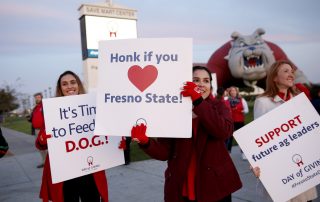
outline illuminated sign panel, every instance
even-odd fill
[[[106,17],[90,16],[85,16],[81,20],[81,34],[86,36],[81,38],[86,41],[82,41],[83,59],[90,58],[98,58],[98,42],[101,40],[107,40],[124,39],[137,38],[137,21],[133,19],[123,19]]]

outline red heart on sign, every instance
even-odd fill
[[[143,68],[143,69],[139,66],[137,65],[133,65],[135,66],[131,66],[128,71],[128,77],[132,84],[135,86],[142,92],[147,88],[156,80],[158,73],[157,69],[156,67],[152,65],[148,65]]]

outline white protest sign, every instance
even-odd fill
[[[319,147],[320,137],[320,117],[304,93],[302,93],[297,96],[245,126],[235,132],[234,136],[250,163],[254,167],[259,166],[261,170],[261,174],[260,179],[273,200],[281,202],[286,201],[320,183],[320,151]]]
[[[121,139],[120,137],[110,137],[94,135],[96,107],[96,94],[84,94],[82,95],[68,96],[46,99],[43,100],[43,104],[46,130],[46,134],[50,134],[53,136],[48,139],[48,149],[52,179],[52,183],[56,183],[92,173],[123,164],[124,164],[124,157],[123,150],[119,149],[118,146]]]
[[[187,38],[165,38],[163,39],[130,39],[107,41],[100,41],[99,46],[99,67],[98,71],[99,77],[97,91],[97,110],[95,134],[100,135],[125,136],[130,136],[130,132],[133,126],[137,123],[147,123],[147,135],[151,137],[175,137],[186,138],[191,137],[192,117],[192,103],[189,97],[185,98],[180,95],[181,89],[185,81],[192,81],[192,40]]]

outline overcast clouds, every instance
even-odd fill
[[[119,4],[138,10],[138,37],[192,37],[194,41],[194,62],[207,62],[212,53],[229,40],[232,32],[237,31],[243,34],[250,34],[260,27],[265,29],[266,33],[263,37],[267,40],[275,43],[281,47],[292,61],[303,71],[311,81],[319,83],[320,43],[320,2],[316,0],[303,1],[299,0],[239,1],[235,0],[219,1],[206,0],[198,1],[166,0],[158,1],[144,0],[114,0],[113,3]],[[82,76],[82,66],[79,17],[78,8],[83,3],[102,3],[106,1],[98,0],[69,0],[65,1],[61,0],[0,0],[0,62],[1,68],[0,85],[6,84],[13,85],[18,77],[22,79],[18,82],[23,85],[17,89],[24,93],[31,94],[54,86],[58,75],[69,68]]]

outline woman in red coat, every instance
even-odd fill
[[[231,109],[233,121],[234,121],[234,130],[238,130],[239,129],[245,125],[245,113],[246,115],[249,111],[247,103],[245,99],[240,96],[238,87],[232,86],[228,88],[228,95],[229,93],[228,101]],[[227,147],[230,154],[232,149],[233,143],[233,136],[232,136],[228,139],[227,143]],[[246,158],[241,150],[243,160],[246,160]]]
[[[40,198],[45,202],[49,201],[58,202],[79,202],[81,198],[81,202],[98,202],[102,201],[107,202],[108,200],[108,190],[106,177],[104,171],[100,171],[95,173],[83,176],[62,182],[54,184],[52,182],[50,166],[49,153],[46,158],[44,167],[43,172],[41,188],[40,193]],[[57,82],[56,93],[56,97],[84,94],[85,92],[84,88],[78,76],[74,73],[70,71],[67,71],[61,74]],[[46,135],[45,131],[45,127],[43,114],[33,117],[33,125],[37,128],[41,128],[39,134],[36,140],[36,147],[41,150],[47,149],[47,139],[51,135]]]
[[[192,138],[163,138],[151,139],[146,136],[146,126],[142,124],[133,127],[131,133],[132,140],[137,142],[144,151],[153,158],[160,160],[167,161],[168,165],[165,174],[164,201],[168,202],[181,202],[185,201],[212,202],[216,201],[223,202],[231,201],[231,194],[242,187],[240,179],[236,169],[225,146],[225,141],[233,132],[233,123],[230,111],[225,104],[223,100],[214,99],[211,94],[212,90],[211,83],[212,79],[211,74],[207,68],[199,66],[193,67],[193,82],[187,82],[182,92],[182,96],[190,96],[193,102]]]

